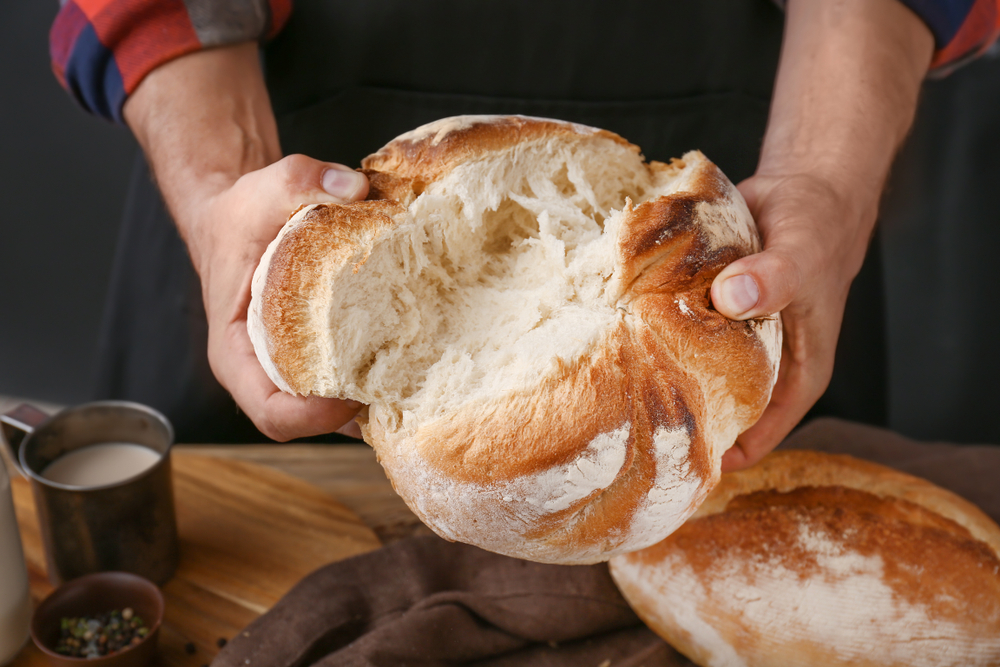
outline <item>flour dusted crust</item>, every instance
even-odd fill
[[[445,119],[401,136],[362,162],[371,185],[368,202],[307,206],[293,216],[266,252],[254,277],[248,327],[260,362],[278,387],[291,393],[355,399],[370,406],[358,421],[399,494],[422,520],[443,537],[542,562],[589,563],[656,543],[692,514],[718,479],[721,456],[765,408],[777,373],[781,335],[778,318],[732,322],[710,307],[711,281],[729,262],[761,249],[758,234],[740,194],[717,168],[696,150],[671,163],[644,162],[638,148],[610,132],[559,121],[521,117],[470,116]]]
[[[630,604],[649,626],[697,664],[705,666],[842,665],[875,666],[1000,665],[1000,528],[974,505],[926,481],[847,456],[801,451],[774,452],[753,468],[725,476],[693,517],[667,539],[649,548],[611,560],[611,574]]]

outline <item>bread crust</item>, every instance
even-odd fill
[[[506,150],[511,146],[536,141],[549,141],[563,137],[573,138],[580,135],[597,135],[638,154],[639,149],[614,133],[573,123],[549,119],[520,116],[458,116],[426,125],[398,137],[377,152],[362,160],[362,169],[392,174],[398,177],[425,184],[438,180],[456,165]]]
[[[780,323],[774,318],[745,322],[730,321],[711,308],[709,292],[713,278],[730,262],[760,249],[760,240],[742,198],[717,167],[696,151],[670,164],[642,162],[639,149],[613,133],[558,121],[520,117],[463,117],[444,120],[402,136],[362,162],[371,184],[369,202],[311,207],[297,213],[269,249],[256,273],[249,326],[259,359],[279,387],[292,393],[350,398],[371,404],[359,423],[397,491],[420,518],[442,536],[511,555],[546,562],[587,563],[656,542],[685,521],[717,481],[722,453],[764,410],[776,377],[780,345]],[[492,380],[496,390],[452,391],[444,409],[428,409],[408,399],[387,399],[384,388],[365,385],[364,374],[390,352],[366,350],[350,362],[340,350],[334,304],[347,276],[381,276],[392,266],[416,263],[409,242],[446,245],[450,241],[427,241],[420,211],[434,215],[471,184],[454,176],[471,165],[497,165],[493,173],[561,151],[587,153],[634,164],[637,184],[617,205],[621,211],[599,212],[603,205],[588,193],[592,215],[611,216],[603,223],[609,262],[592,320],[606,323],[570,352],[558,352],[529,371],[530,381]],[[454,281],[449,273],[438,294],[447,299]],[[399,259],[368,261],[393,247]],[[675,190],[663,196],[647,194],[666,182]],[[412,377],[409,397],[430,381]],[[467,197],[456,215],[466,215],[474,206]],[[520,206],[532,193],[508,195]],[[438,314],[420,315],[425,330]]]
[[[650,627],[699,665],[1000,665],[1000,528],[972,504],[924,480],[848,456],[802,451],[781,451],[770,454],[758,466],[725,476],[689,521],[660,544],[611,560],[612,576],[634,609]]]
[[[315,369],[321,362],[322,330],[312,325],[316,318],[308,302],[327,290],[332,282],[331,272],[336,266],[353,265],[357,269],[362,265],[380,233],[394,225],[393,217],[404,210],[400,204],[390,200],[359,202],[350,206],[325,204],[303,207],[294,213],[262,259],[261,265],[267,264],[268,271],[255,273],[249,329],[252,340],[258,348],[267,348],[267,355],[258,355],[272,379],[285,392],[303,395],[318,393],[314,385]],[[315,248],[323,248],[323,254],[316,254]]]

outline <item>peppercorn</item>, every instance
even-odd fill
[[[86,658],[96,658],[111,654],[140,643],[148,634],[149,630],[139,616],[130,608],[121,609],[98,614],[93,617],[61,617],[59,627],[60,633],[55,648],[57,653],[71,657]]]

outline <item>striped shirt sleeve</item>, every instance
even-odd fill
[[[87,111],[123,124],[122,108],[126,99],[147,73],[166,61],[203,48],[273,38],[284,25],[291,12],[291,0],[65,0],[50,30],[50,53],[55,77]]]
[[[50,47],[53,69],[60,82],[86,110],[121,123],[124,101],[147,73],[168,60],[198,49],[251,40],[269,39],[278,33],[290,16],[292,0],[65,0],[50,32]],[[996,41],[1000,32],[1000,0],[901,0],[928,25],[935,38],[936,49],[931,66],[933,75],[943,75],[981,54]],[[782,6],[786,0],[775,0]]]
[[[996,43],[1000,32],[1000,0],[900,0],[928,26],[935,39],[935,51],[930,68],[930,76],[944,76],[963,64],[976,58]],[[783,10],[789,0],[772,0]]]
[[[931,66],[932,75],[944,75],[980,55],[996,42],[1000,31],[1000,0],[901,0],[927,24],[935,39],[935,51]]]

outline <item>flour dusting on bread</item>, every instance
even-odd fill
[[[630,604],[648,625],[696,663],[705,667],[801,664],[815,667],[850,666],[983,666],[1000,664],[1000,555],[990,546],[1000,534],[1000,529],[976,508],[930,483],[879,466],[843,457],[810,452],[783,451],[771,454],[757,467],[727,475],[696,516],[660,544],[611,560],[611,573]],[[947,516],[964,519],[975,534]]]

